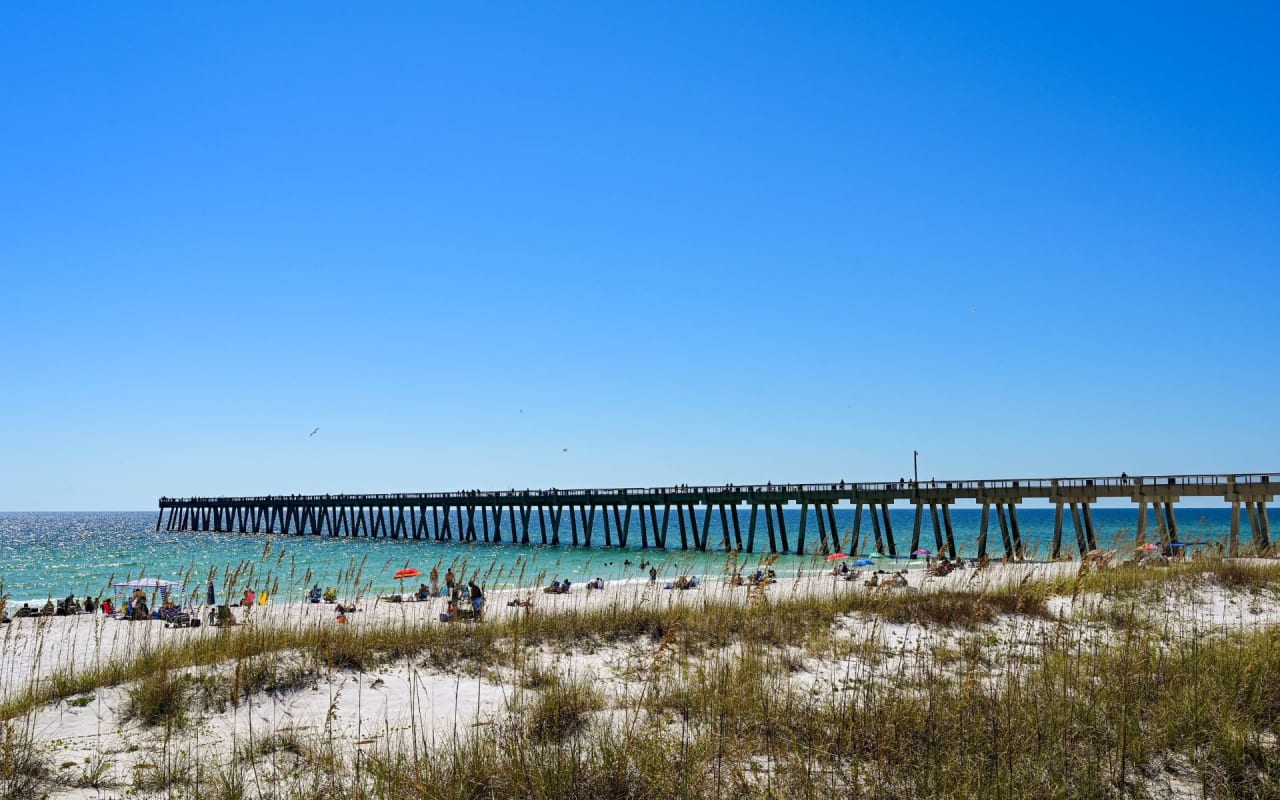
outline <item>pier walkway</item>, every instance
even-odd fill
[[[674,548],[667,535],[678,533],[680,550],[714,550],[805,554],[858,553],[867,522],[877,550],[897,556],[888,509],[901,500],[915,507],[910,553],[918,550],[927,518],[937,552],[957,556],[951,509],[958,501],[975,501],[982,509],[977,545],[979,557],[988,556],[988,536],[993,510],[1006,558],[1024,557],[1017,507],[1027,499],[1045,499],[1056,508],[1051,557],[1060,557],[1065,519],[1069,515],[1078,553],[1097,549],[1091,505],[1104,498],[1123,498],[1137,505],[1135,546],[1147,542],[1149,530],[1163,547],[1179,540],[1175,504],[1186,498],[1218,498],[1232,505],[1228,553],[1239,553],[1243,508],[1254,552],[1269,552],[1271,543],[1267,504],[1274,500],[1280,473],[975,480],[913,482],[776,484],[603,489],[475,491],[421,493],[161,498],[156,529],[358,537],[379,537],[452,542],[503,542],[516,544]],[[854,524],[843,534],[837,530],[835,507],[841,503],[854,507]],[[789,532],[782,511],[798,506],[801,521]],[[720,522],[721,541],[709,541],[713,514]],[[816,520],[816,549],[809,550],[809,518]],[[634,541],[632,518],[639,520],[639,542]]]

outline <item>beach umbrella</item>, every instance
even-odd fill
[[[393,576],[401,582],[401,590],[403,593],[403,579],[421,576],[422,572],[415,568],[408,567],[398,570]]]
[[[873,566],[875,562],[868,558],[865,558],[854,561],[854,566]]]
[[[844,553],[834,553],[826,556],[826,561],[833,561],[848,558],[848,554]]]
[[[868,557],[874,559],[883,559],[889,557],[878,551],[870,553]]]
[[[1150,551],[1159,550],[1158,545],[1149,542],[1140,546],[1139,549],[1146,551]]]
[[[928,556],[932,554],[930,550],[921,548],[916,550],[912,552],[912,555],[921,556],[919,555]]]

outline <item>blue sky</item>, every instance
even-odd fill
[[[1280,249],[1280,18],[1274,6],[943,4],[359,4],[296,3],[7,4],[0,12],[0,274],[0,510],[152,508],[158,495],[317,492],[895,478],[907,473],[917,448],[923,477],[981,477],[1276,469],[1276,295]]]

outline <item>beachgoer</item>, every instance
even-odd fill
[[[433,566],[429,575],[431,596],[439,596],[439,575],[437,566]]]
[[[478,599],[482,599],[484,595],[480,587],[475,582],[473,578],[468,584],[470,591],[470,597],[473,603]]]
[[[321,602],[322,592],[317,582],[310,591],[309,596],[309,602],[313,604],[318,604]]]
[[[649,579],[651,582],[655,581],[658,574],[657,568],[651,566],[649,570]]]
[[[561,586],[559,579],[554,579],[548,586],[543,589],[544,593],[559,593]]]
[[[447,570],[445,577],[445,585],[447,589],[451,590],[455,588],[456,580],[451,568]]]

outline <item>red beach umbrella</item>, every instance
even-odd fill
[[[394,574],[394,578],[402,580],[406,578],[418,577],[422,575],[421,571],[415,568],[408,567],[399,570]]]
[[[834,553],[826,556],[826,561],[833,561],[850,557],[845,553]]]

